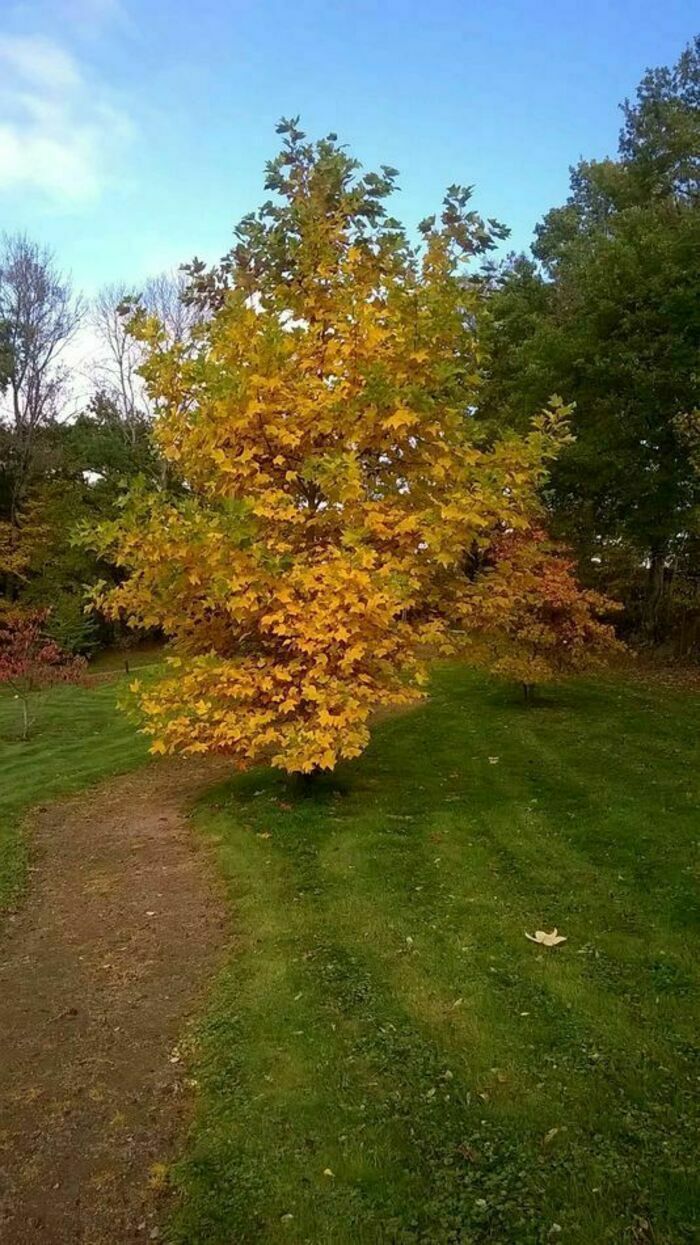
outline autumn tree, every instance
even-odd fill
[[[495,672],[520,684],[527,702],[532,701],[537,685],[553,683],[565,676],[599,668],[625,649],[616,636],[612,621],[620,606],[597,591],[581,589],[575,575],[575,561],[551,543],[544,531],[532,530],[497,534],[491,547],[481,553],[482,573],[476,578],[470,596],[470,648],[473,655]]]
[[[267,167],[268,202],[238,225],[234,249],[214,271],[193,263],[190,300],[202,313],[193,344],[170,343],[159,321],[140,312],[131,327],[148,352],[143,374],[157,412],[155,434],[161,451],[187,484],[179,500],[151,488],[133,489],[120,520],[102,526],[97,545],[127,576],[117,588],[97,588],[96,603],[111,616],[124,616],[133,625],[162,627],[175,649],[165,674],[146,686],[132,685],[153,752],[229,753],[242,765],[265,759],[289,771],[310,772],[358,755],[368,742],[368,718],[378,707],[409,702],[422,693],[426,653],[456,645],[455,626],[469,616],[472,582],[465,573],[467,550],[492,543],[495,530],[529,530],[538,487],[559,439],[557,411],[541,416],[525,435],[510,434],[484,450],[475,438],[472,414],[480,379],[479,320],[483,294],[469,267],[504,231],[471,211],[469,191],[451,186],[439,216],[423,221],[416,246],[384,206],[398,175],[389,167],[365,175],[332,135],[311,144],[294,122],[282,122],[283,150]]]
[[[43,688],[60,683],[76,682],[81,678],[84,668],[84,661],[67,653],[46,633],[47,610],[26,610],[15,607],[0,610],[0,686],[5,686],[19,699],[22,711],[22,739],[27,740],[30,726],[29,704],[32,694]]]

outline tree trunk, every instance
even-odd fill
[[[665,587],[665,570],[666,554],[663,546],[657,545],[652,548],[650,555],[647,582],[647,586],[643,617],[643,630],[646,637],[654,644],[658,643],[661,638],[661,614],[664,601]]]
[[[314,769],[308,772],[295,771],[293,776],[297,790],[302,797],[311,797],[314,793],[318,785],[318,780],[322,772],[319,767],[314,767]]]

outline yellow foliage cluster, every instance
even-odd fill
[[[561,410],[540,417],[527,437],[511,436],[488,449],[476,443],[470,416],[478,388],[480,354],[475,325],[482,297],[463,269],[464,247],[449,224],[428,227],[420,254],[390,227],[368,231],[358,223],[357,195],[345,176],[334,178],[340,150],[312,149],[292,139],[288,147],[285,231],[277,218],[257,234],[265,265],[234,253],[233,278],[190,342],[167,347],[157,322],[138,316],[133,328],[149,347],[144,374],[159,413],[155,429],[161,452],[182,480],[181,496],[133,493],[119,522],[103,528],[99,540],[129,575],[118,588],[96,594],[100,608],[142,627],[161,626],[177,653],[154,686],[133,686],[154,751],[231,753],[242,766],[265,758],[290,771],[308,772],[359,754],[368,742],[368,719],[375,709],[422,695],[425,653],[454,645],[453,629],[467,611],[470,586],[464,574],[465,551],[489,540],[497,527],[524,532],[531,521],[538,484],[561,435]]]
[[[0,520],[0,576],[10,575],[21,578],[27,566],[31,551],[24,532],[9,522]]]

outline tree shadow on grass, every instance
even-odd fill
[[[292,775],[270,767],[241,772],[208,789],[198,802],[199,806],[211,809],[236,807],[242,809],[253,806],[260,800],[271,800],[283,809],[330,805],[352,792],[353,786],[350,775],[341,771],[327,772],[323,771],[312,776]]]

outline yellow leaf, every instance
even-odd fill
[[[540,930],[536,930],[534,936],[526,932],[525,936],[530,940],[544,946],[550,947],[555,946],[566,941],[566,937],[559,935],[556,926],[551,933]]]
[[[399,407],[387,418],[383,422],[383,427],[392,430],[397,430],[411,425],[417,422],[418,418],[416,413],[404,407]]]

